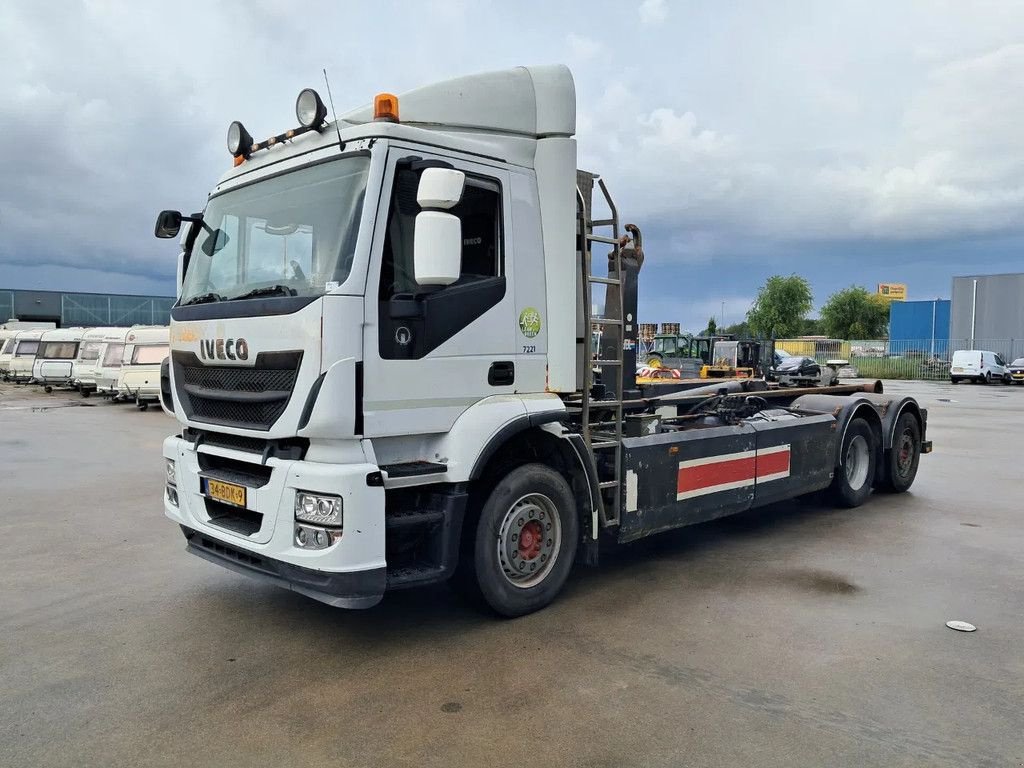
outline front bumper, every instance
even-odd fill
[[[197,445],[176,435],[164,440],[163,456],[175,462],[176,505],[164,494],[164,514],[184,529],[189,540],[189,551],[219,565],[283,586],[334,606],[357,608],[370,607],[381,599],[386,585],[384,487],[369,484],[366,477],[379,471],[377,465],[367,462],[359,440],[348,441],[337,449],[338,463],[321,463],[261,454],[204,443]],[[295,541],[294,497],[298,490],[341,496],[344,506],[344,525],[341,539],[323,550],[300,548]],[[237,529],[220,514],[224,511],[204,496],[200,477],[216,477],[215,472],[232,472],[221,479],[247,486],[245,516],[250,525],[248,529]],[[256,479],[250,484],[245,478],[250,471]]]
[[[386,586],[386,568],[382,567],[363,571],[336,573],[323,572],[256,555],[227,543],[220,541],[182,525],[181,528],[187,541],[187,551],[206,560],[247,576],[291,590],[335,607],[354,609],[370,608],[381,600]]]

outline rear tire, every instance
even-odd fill
[[[564,586],[573,565],[579,538],[579,522],[574,498],[568,483],[560,474],[544,465],[534,463],[518,467],[497,482],[483,504],[474,530],[467,530],[464,535],[472,536],[472,549],[460,563],[462,584],[474,584],[479,595],[498,615],[516,617],[540,610],[552,602]]]
[[[951,384],[955,385],[959,383],[960,379],[956,377],[950,377],[950,380]]]
[[[843,507],[852,508],[862,505],[871,493],[872,481],[875,475],[876,461],[875,439],[872,430],[865,420],[857,418],[848,425],[843,441],[840,456],[842,460],[840,465],[836,467],[831,490],[835,503]]]
[[[913,483],[918,470],[921,453],[921,432],[919,424],[915,416],[909,413],[903,413],[895,425],[892,448],[885,455],[886,464],[883,487],[887,492],[902,493],[909,489]]]
[[[53,389],[52,386],[47,385],[45,386],[44,387],[44,392],[48,394],[52,393]]]

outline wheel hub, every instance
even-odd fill
[[[557,557],[561,542],[561,527],[556,508],[553,501],[544,494],[534,493],[522,497],[512,504],[503,519],[497,538],[497,552],[503,574],[512,585],[521,588],[529,588],[541,582],[550,572]]]

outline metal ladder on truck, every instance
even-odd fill
[[[595,461],[598,472],[599,499],[598,516],[602,527],[617,525],[620,519],[620,506],[623,426],[623,351],[624,323],[620,237],[617,209],[602,178],[590,177],[596,181],[610,212],[610,218],[591,220],[591,197],[577,187],[579,232],[578,237],[581,252],[584,334],[582,393],[579,405],[582,436]],[[614,356],[606,358],[591,358],[595,326],[601,329],[614,328],[618,331],[611,335],[619,340],[614,346]],[[592,265],[592,243],[610,245],[608,277],[594,275]],[[607,286],[603,316],[593,315],[592,288],[595,284]],[[610,393],[613,399],[593,399],[594,367],[601,367],[605,394]],[[611,228],[610,235],[595,234],[595,230]]]

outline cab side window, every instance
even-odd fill
[[[400,162],[395,172],[393,189],[384,240],[379,286],[380,352],[384,359],[418,358],[427,354],[499,303],[505,294],[502,199],[500,184],[495,180],[467,174],[462,199],[449,211],[460,219],[462,239],[460,278],[456,282],[443,288],[418,286],[414,278],[413,252],[416,216],[420,211],[416,196],[421,171]]]

